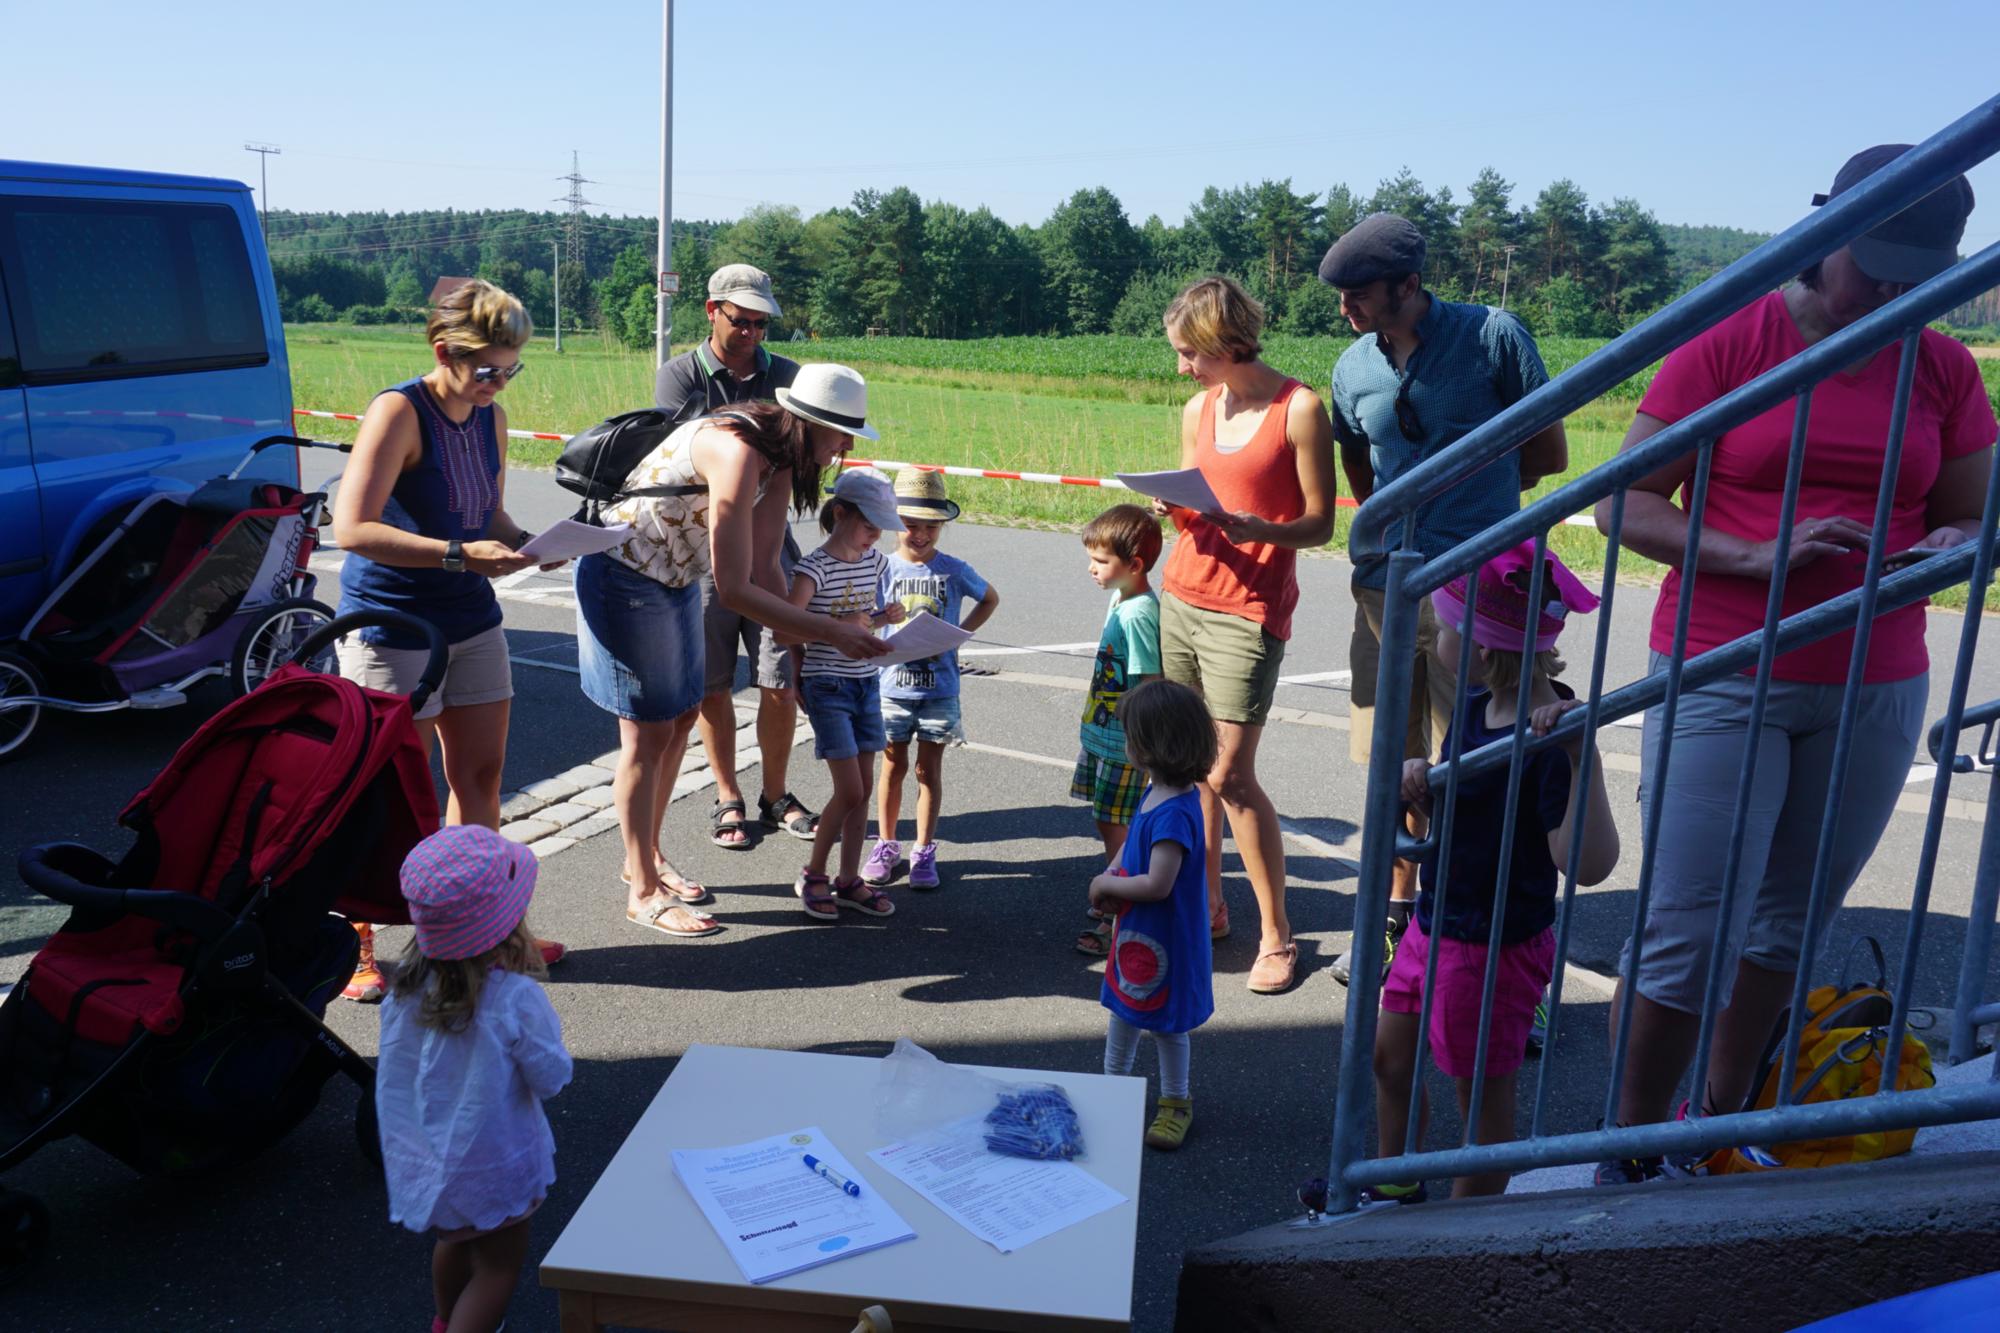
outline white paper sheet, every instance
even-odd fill
[[[1226,512],[1199,468],[1143,473],[1117,473],[1115,477],[1135,492],[1204,514],[1212,514]]]
[[[913,1238],[915,1233],[816,1126],[736,1146],[709,1150],[674,1150],[674,1168],[748,1281],[756,1285],[856,1254]],[[803,1164],[807,1152],[862,1188],[860,1198],[851,1197]]]
[[[573,559],[605,551],[622,544],[630,534],[630,524],[599,527],[563,518],[538,534],[519,550],[519,554],[534,557],[544,563]]]
[[[870,1153],[871,1158],[971,1232],[1006,1254],[1124,1202],[1126,1197],[1074,1162],[1046,1162],[993,1153],[984,1146],[984,1116],[974,1116]]]
[[[891,646],[889,653],[869,660],[870,664],[884,667],[933,657],[956,649],[972,638],[970,633],[949,623],[927,611],[920,611],[913,617],[892,628],[884,637]]]

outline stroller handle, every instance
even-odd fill
[[[441,685],[448,663],[448,648],[442,634],[433,624],[401,612],[381,610],[366,610],[338,616],[308,636],[298,647],[291,660],[295,664],[305,665],[337,640],[358,629],[381,626],[421,635],[426,641],[428,657],[418,683],[409,696],[412,713],[418,712]]]
[[[80,876],[96,881],[112,876],[116,867],[92,849],[72,842],[33,846],[19,854],[17,867],[21,880],[40,895],[75,908],[113,915],[134,914],[189,932],[207,941],[220,937],[234,923],[230,915],[213,903],[192,894],[160,889],[121,889],[83,881]]]

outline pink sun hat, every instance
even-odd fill
[[[1529,601],[1535,544],[1529,540],[1486,563],[1479,571],[1472,634],[1474,644],[1492,650],[1520,652],[1530,617]],[[1589,613],[1598,607],[1599,601],[1553,553],[1547,553],[1542,606],[1535,619],[1537,652],[1553,649],[1570,612]],[[1463,576],[1433,591],[1430,597],[1440,621],[1458,629],[1464,623],[1467,577]]]
[[[443,828],[415,846],[401,866],[401,891],[408,903],[419,947],[424,956],[437,962],[473,959],[502,943],[523,919],[537,879],[538,863],[531,850],[481,825],[459,825]]]

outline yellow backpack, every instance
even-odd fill
[[[1821,986],[1810,992],[1797,1065],[1792,1071],[1793,1105],[1803,1105],[1872,1095],[1881,1087],[1893,1000],[1884,988],[1884,961],[1878,942],[1863,937],[1876,962],[1875,984]],[[1710,1176],[1871,1161],[1909,1153],[1917,1133],[1913,1128],[1839,1137],[1718,1150],[1702,1163]],[[1906,1031],[1900,1052],[1897,1087],[1901,1090],[1920,1090],[1935,1085],[1928,1047],[1916,1036]],[[1765,1110],[1775,1107],[1786,1020],[1781,1018],[1765,1056],[1766,1072],[1746,1110]]]

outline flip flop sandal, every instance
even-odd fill
[[[894,914],[896,907],[887,894],[857,879],[843,883],[837,881],[833,885],[833,895],[838,907],[855,910],[872,917],[886,917]]]
[[[1210,915],[1209,922],[1212,942],[1227,939],[1231,932],[1231,927],[1227,903],[1220,904],[1219,909]]]
[[[760,822],[764,828],[774,832],[781,831],[802,840],[810,841],[815,837],[819,816],[809,810],[792,792],[786,791],[775,801],[768,801],[760,795],[758,799]]]
[[[714,934],[721,930],[721,926],[714,918],[691,909],[677,902],[661,901],[639,909],[628,908],[625,915],[628,921],[645,928],[676,938],[696,938]],[[693,921],[695,926],[672,924],[673,919]]]
[[[830,889],[830,879],[825,875],[802,872],[794,887],[795,896],[801,899],[803,912],[811,919],[823,922],[835,922],[839,920],[838,900]]]
[[[679,872],[663,862],[658,871],[661,890],[684,905],[698,905],[711,901],[712,895],[700,881],[691,881],[682,876],[682,887],[678,889],[666,881],[666,871],[679,876]],[[628,887],[632,884],[629,874],[621,870],[621,883]]]
[[[747,850],[753,845],[746,813],[746,804],[742,799],[725,802],[717,801],[711,804],[711,843],[726,850]],[[732,821],[725,817],[733,813],[737,817]],[[726,837],[727,833],[734,833],[734,837]]]
[[[1096,928],[1080,932],[1074,943],[1075,951],[1089,957],[1101,959],[1108,957],[1111,931],[1108,923]]]

